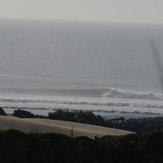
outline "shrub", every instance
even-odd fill
[[[59,120],[72,121],[76,121],[75,118],[75,114],[72,112],[65,111],[59,110],[58,110],[53,113],[49,113],[48,118],[51,119]]]
[[[84,123],[96,125],[100,125],[105,126],[105,122],[103,118],[101,116],[97,115],[97,116],[92,113],[93,112],[87,111],[76,111],[72,112],[66,111],[58,110],[52,113],[49,113],[48,118],[51,119],[60,120],[71,121],[75,122]]]
[[[15,110],[13,114],[14,116],[22,118],[35,118],[35,115],[30,112],[24,110],[18,109],[19,110]]]
[[[6,116],[7,115],[4,110],[0,107],[0,115]]]

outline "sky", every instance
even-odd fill
[[[155,23],[163,24],[163,0],[0,0],[0,17],[5,18],[5,17],[10,18],[21,18],[48,19],[65,20],[93,21],[116,22],[122,22]]]

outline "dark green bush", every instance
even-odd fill
[[[52,113],[49,113],[48,118],[51,119],[59,120],[72,121],[76,121],[75,116],[76,115],[72,112],[65,111],[59,110],[56,111]]]
[[[71,121],[76,122],[89,124],[100,125],[105,126],[105,122],[103,118],[101,116],[97,115],[97,116],[92,113],[93,112],[87,111],[76,111],[72,112],[66,111],[58,110],[52,113],[49,113],[48,118],[51,119],[60,120]]]
[[[0,115],[6,116],[7,115],[4,110],[0,107]]]
[[[15,116],[21,118],[34,118],[35,116],[35,115],[28,111],[23,110],[19,109],[17,110],[15,110],[13,114]]]

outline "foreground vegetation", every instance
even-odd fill
[[[65,135],[53,133],[49,133],[43,134],[33,130],[29,133],[24,133],[17,130],[12,129],[7,131],[0,131],[0,163],[46,163],[44,162],[52,163],[56,162],[63,163],[125,163],[142,163],[158,163],[163,162],[163,130],[159,130],[151,132],[145,133],[130,134],[125,136],[112,136],[96,137],[93,139],[86,137],[70,137]],[[56,119],[75,121],[86,123],[106,125],[108,123],[113,125],[122,124],[122,122],[124,126],[126,120],[122,118],[106,121],[103,120],[100,116],[96,116],[90,112],[70,112],[58,111],[51,113],[46,117],[35,115],[26,111],[20,110],[16,110],[13,115],[23,118],[32,118],[36,117]],[[140,120],[135,122],[132,118],[132,123],[127,126],[129,127],[133,126],[138,123],[143,125],[143,122]],[[6,114],[1,107],[0,110],[0,114],[6,116]]]
[[[124,136],[108,136],[92,139],[85,137],[77,137],[75,138],[66,136],[61,134],[49,133],[45,134],[37,133],[33,133],[33,132],[26,134],[17,130],[10,130],[6,131],[0,131],[0,162],[3,163],[46,163],[44,162],[52,163],[56,162],[61,163],[132,163],[141,163],[139,162],[148,163],[159,163],[163,161],[163,132],[161,131],[146,133],[133,134]]]

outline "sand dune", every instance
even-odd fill
[[[30,131],[45,133],[51,132],[60,133],[70,136],[71,136],[72,131],[73,129],[73,135],[76,136],[85,136],[92,137],[96,136],[113,135],[123,135],[132,133],[133,132],[122,130],[109,128],[91,125],[78,123],[72,122],[63,121],[55,120],[44,119],[34,118],[23,118],[23,119],[15,117],[5,116],[0,116],[0,130],[15,129],[17,129],[26,132],[32,132]]]

